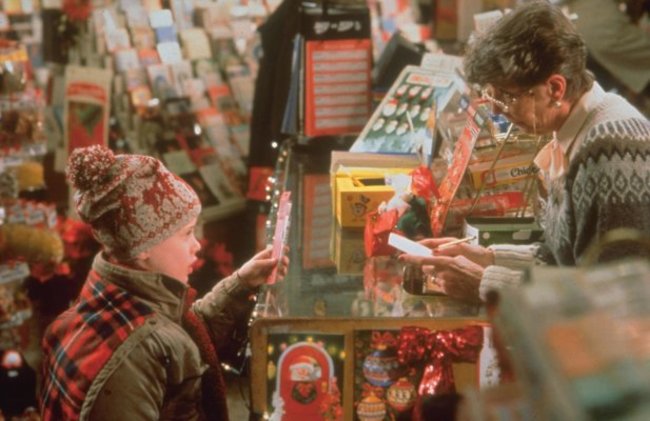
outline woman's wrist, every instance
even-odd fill
[[[490,248],[486,248],[487,257],[486,260],[488,264],[485,266],[491,266],[495,264],[495,254],[494,250]]]

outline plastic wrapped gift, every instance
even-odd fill
[[[26,86],[27,81],[30,77],[30,67],[28,54],[26,48],[15,41],[4,39],[0,39],[0,95],[11,95],[24,90]]]
[[[29,268],[27,264],[23,263],[17,263],[15,264],[6,264],[0,265],[0,329],[19,325],[32,314],[29,303],[20,292],[21,281],[29,275]]]
[[[30,87],[31,75],[31,69],[26,48],[15,42],[0,39],[0,156],[6,165],[15,165],[21,162],[24,158],[44,155],[46,151],[46,139],[43,129],[43,100],[40,92]]]

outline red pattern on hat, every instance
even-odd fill
[[[90,225],[96,238],[111,255],[120,258],[130,259],[170,237],[199,214],[201,210],[201,205],[198,197],[194,191],[183,179],[172,173],[158,160],[150,156],[130,154],[116,155],[108,148],[95,145],[74,150],[69,158],[67,175],[76,190],[74,198],[77,212],[82,220]]]

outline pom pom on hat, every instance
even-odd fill
[[[116,160],[112,151],[104,146],[95,145],[85,148],[79,148],[74,150],[69,158],[67,174],[68,178],[76,189],[83,192],[91,189],[107,179]]]
[[[81,219],[91,226],[93,234],[106,251],[118,259],[133,259],[140,253],[165,240],[200,214],[201,206],[198,197],[194,191],[183,179],[172,173],[158,160],[151,156],[132,154],[124,154],[114,155],[110,149],[102,146],[92,146],[75,149],[68,160],[67,175],[76,190],[74,197],[76,210]]]

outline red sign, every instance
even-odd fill
[[[306,41],[305,80],[305,113],[304,130],[306,136],[332,135],[359,132],[365,125],[371,113],[371,80],[372,48],[370,39],[346,40]]]

